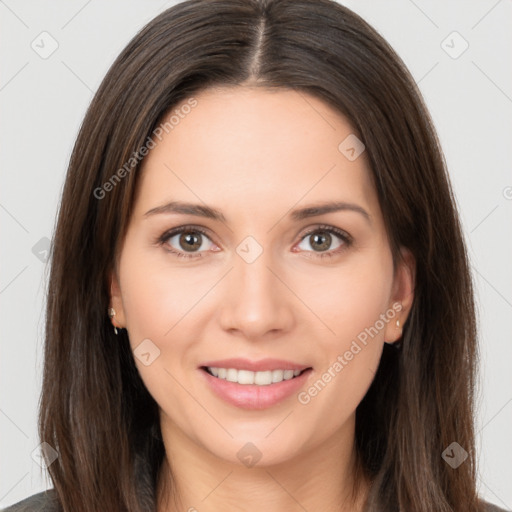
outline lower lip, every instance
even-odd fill
[[[227,402],[239,408],[254,410],[261,410],[275,405],[283,401],[298,391],[304,385],[312,370],[313,369],[309,368],[296,377],[281,382],[263,386],[257,385],[244,385],[215,377],[211,375],[204,369],[200,369],[207,383],[215,394]]]

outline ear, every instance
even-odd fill
[[[115,316],[111,319],[112,323],[115,327],[122,328],[126,327],[126,322],[124,309],[123,305],[120,285],[118,276],[115,270],[113,270],[110,275],[110,307],[113,307],[115,311]]]
[[[416,261],[410,250],[402,247],[400,251],[402,255],[402,260],[398,263],[394,278],[391,301],[388,307],[396,312],[395,316],[388,322],[385,329],[384,338],[385,342],[391,344],[399,340],[402,335],[402,329],[409,315],[413,303],[416,271]],[[399,321],[399,327],[395,324]]]

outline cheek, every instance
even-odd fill
[[[123,304],[130,344],[138,371],[148,391],[162,408],[169,408],[179,400],[181,387],[175,383],[183,381],[182,375],[175,369],[182,368],[187,346],[187,336],[183,329],[187,324],[187,312],[200,297],[194,287],[187,286],[185,275],[164,268],[141,251],[127,252],[120,269],[122,280]],[[149,358],[145,359],[144,354],[149,354]]]
[[[212,272],[202,272],[196,269],[180,270],[175,264],[171,266],[164,255],[159,254],[155,258],[155,251],[146,251],[133,248],[124,253],[120,269],[126,326],[136,365],[147,388],[159,404],[172,403],[178,398],[180,388],[172,377],[183,383],[183,375],[188,369],[192,369],[197,361],[197,346],[201,337],[201,326],[208,292],[219,277],[212,276]],[[145,365],[140,353],[151,353],[151,364]],[[158,355],[153,360],[153,353]]]
[[[177,324],[191,310],[208,288],[208,276],[192,271],[187,272],[181,271],[175,266],[170,265],[164,254],[153,250],[148,251],[140,250],[127,251],[125,259],[121,262],[121,267],[123,290],[123,303],[128,331],[133,342],[141,337],[145,338],[166,339]]]
[[[322,318],[334,333],[318,338],[321,348],[319,352],[323,354],[323,363],[316,373],[315,377],[299,401],[302,405],[319,410],[330,410],[329,419],[323,427],[333,430],[356,409],[369,388],[379,364],[382,352],[386,322],[382,318],[392,321],[393,311],[386,317],[392,285],[392,259],[384,252],[376,253],[374,257],[360,260],[360,264],[353,265],[345,271],[340,271],[330,281],[329,292],[324,294],[321,302],[317,302],[317,307],[325,314]]]
[[[369,252],[364,257],[354,256],[350,263],[330,272],[324,279],[318,281],[315,289],[311,286],[313,282],[308,283],[303,289],[303,293],[307,293],[308,285],[310,289],[308,300],[312,310],[319,312],[319,316],[330,329],[330,334],[326,339],[327,345],[323,348],[332,355],[332,349],[341,350],[360,334],[373,327],[387,308],[392,305],[389,303],[392,285],[392,256],[384,251]],[[383,339],[384,329],[380,322],[377,326],[379,331],[378,338]],[[313,295],[311,289],[317,290]]]

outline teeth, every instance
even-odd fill
[[[262,385],[269,385],[274,383],[278,383],[284,380],[289,380],[297,376],[301,373],[301,370],[282,370],[262,371],[254,372],[246,370],[239,370],[231,368],[228,369],[224,368],[208,367],[208,371],[216,377],[225,380],[245,385],[251,384]]]

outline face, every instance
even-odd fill
[[[395,274],[386,232],[364,150],[358,158],[353,130],[347,120],[320,100],[302,93],[237,87],[230,89],[210,89],[195,96],[195,105],[174,121],[145,159],[133,210],[111,288],[116,324],[126,328],[141,377],[160,408],[162,430],[186,439],[201,451],[241,465],[240,449],[262,453],[259,465],[290,461],[353,428],[356,408],[372,382],[385,341],[391,343],[401,336],[395,320],[405,321],[412,301],[413,262],[407,250]],[[214,377],[204,368],[213,365],[219,369]],[[326,204],[337,203],[341,208],[321,209]],[[289,369],[303,372],[291,378]]]

